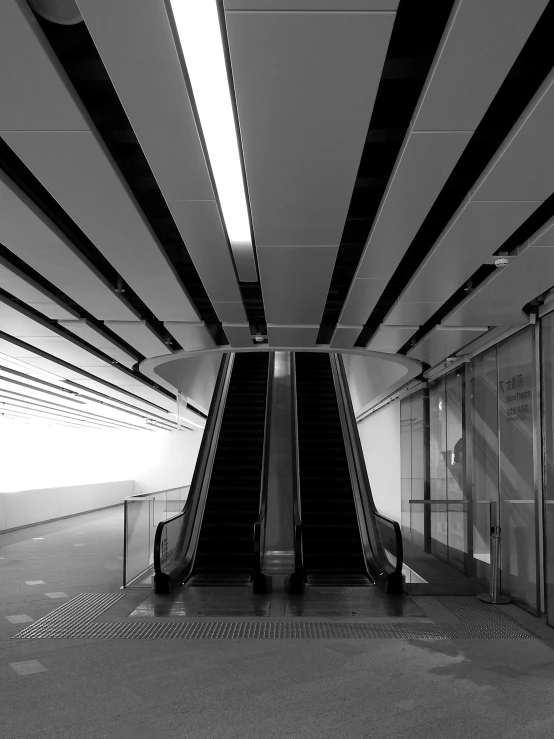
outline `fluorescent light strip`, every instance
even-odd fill
[[[218,12],[216,0],[170,0],[171,6],[189,77],[224,219],[240,281],[250,282],[258,280],[251,237],[250,225],[236,129]]]
[[[89,421],[93,423],[99,423],[113,428],[126,429],[145,430],[145,426],[142,426],[106,416],[102,416],[84,411],[78,411],[59,404],[35,398],[29,396],[25,397],[18,393],[13,394],[9,391],[4,390],[0,388],[0,401],[5,400],[22,407],[30,407],[43,410],[57,414],[61,414],[70,419],[81,421]]]
[[[53,423],[61,425],[65,425],[74,428],[90,428],[98,430],[105,428],[104,427],[84,422],[78,422],[65,418],[61,418],[47,414],[42,411],[23,410],[19,408],[9,408],[0,403],[0,415],[16,416],[41,420],[49,423]]]
[[[11,367],[0,365],[0,380],[12,383],[82,405],[94,403],[113,408],[118,411],[142,418],[154,418],[166,423],[171,421],[156,415],[152,412],[132,405],[115,397],[106,395],[95,390],[86,388],[47,372],[57,383],[49,382],[34,375],[30,375]],[[14,374],[25,379],[27,383],[21,382],[4,375],[7,373]],[[94,396],[98,396],[114,402],[124,406],[122,409]],[[22,361],[14,366],[19,366],[23,369],[35,368],[31,365],[26,365]],[[44,389],[44,386],[59,390],[65,395],[61,395]],[[80,391],[67,389],[67,383],[71,384]],[[167,411],[160,409],[168,415],[172,415]],[[77,401],[77,397],[82,398]],[[134,411],[128,410],[130,407]]]
[[[44,424],[49,426],[54,425],[72,429],[72,430],[91,429],[87,426],[74,424],[45,418],[26,413],[22,413],[15,411],[7,411],[0,410],[0,418],[21,421],[28,424],[35,423]]]
[[[59,418],[74,423],[84,423],[100,427],[112,426],[111,424],[107,424],[102,421],[88,418],[77,418],[54,409],[41,407],[33,402],[17,401],[10,399],[5,399],[0,396],[0,407],[5,407],[29,411],[44,413],[55,418]]]

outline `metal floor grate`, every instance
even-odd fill
[[[537,639],[535,635],[501,612],[470,597],[440,597],[440,601],[461,619],[461,624],[443,623],[367,623],[279,621],[215,622],[182,621],[146,622],[95,622],[94,620],[125,595],[96,593],[80,595],[18,633],[13,638],[26,639],[49,638],[80,639],[86,638],[103,639],[444,639]]]

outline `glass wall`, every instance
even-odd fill
[[[430,417],[430,497],[432,501],[445,501],[444,505],[440,503],[432,503],[430,513],[430,545],[431,553],[463,572],[467,570],[467,510],[464,493],[465,487],[465,475],[464,392],[465,388],[464,369],[460,368],[455,371],[430,384],[429,391]]]
[[[414,543],[456,569],[489,585],[491,577],[490,544],[491,526],[501,526],[501,591],[529,609],[538,611],[541,606],[539,584],[541,558],[540,513],[542,509],[540,458],[540,419],[536,417],[535,342],[536,327],[530,325],[456,369],[429,383],[428,396],[428,441],[417,436],[417,427],[425,434],[424,394],[401,401],[403,532]],[[545,564],[548,593],[554,611],[554,379],[554,313],[544,320],[542,330],[543,358],[544,477],[545,483],[544,525],[546,534],[546,557]],[[421,461],[421,450],[428,455],[428,484],[425,478],[425,460]],[[426,505],[408,504],[408,500],[430,500]]]
[[[401,477],[402,493],[401,520],[403,536],[419,547],[425,548],[424,536],[426,511],[424,506],[411,506],[409,500],[422,500],[429,497],[426,487],[427,476],[425,468],[427,463],[426,441],[428,433],[426,415],[426,391],[420,391],[400,402],[401,433]]]

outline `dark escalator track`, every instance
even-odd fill
[[[370,585],[365,563],[360,534],[332,370],[329,355],[321,353],[296,353],[296,375],[299,459],[304,563],[307,583],[313,585]]]
[[[269,360],[269,353],[239,353],[235,357],[200,533],[192,576],[186,585],[239,585],[249,582],[253,566],[253,529],[259,513],[263,455],[266,400]]]

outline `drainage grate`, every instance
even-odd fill
[[[80,595],[13,636],[20,639],[51,638],[80,639],[84,638],[107,639],[428,639],[537,639],[535,635],[501,612],[470,597],[439,597],[440,601],[464,622],[459,624],[397,623],[350,623],[286,621],[210,622],[107,622],[97,623],[93,621],[125,595],[96,593]]]

